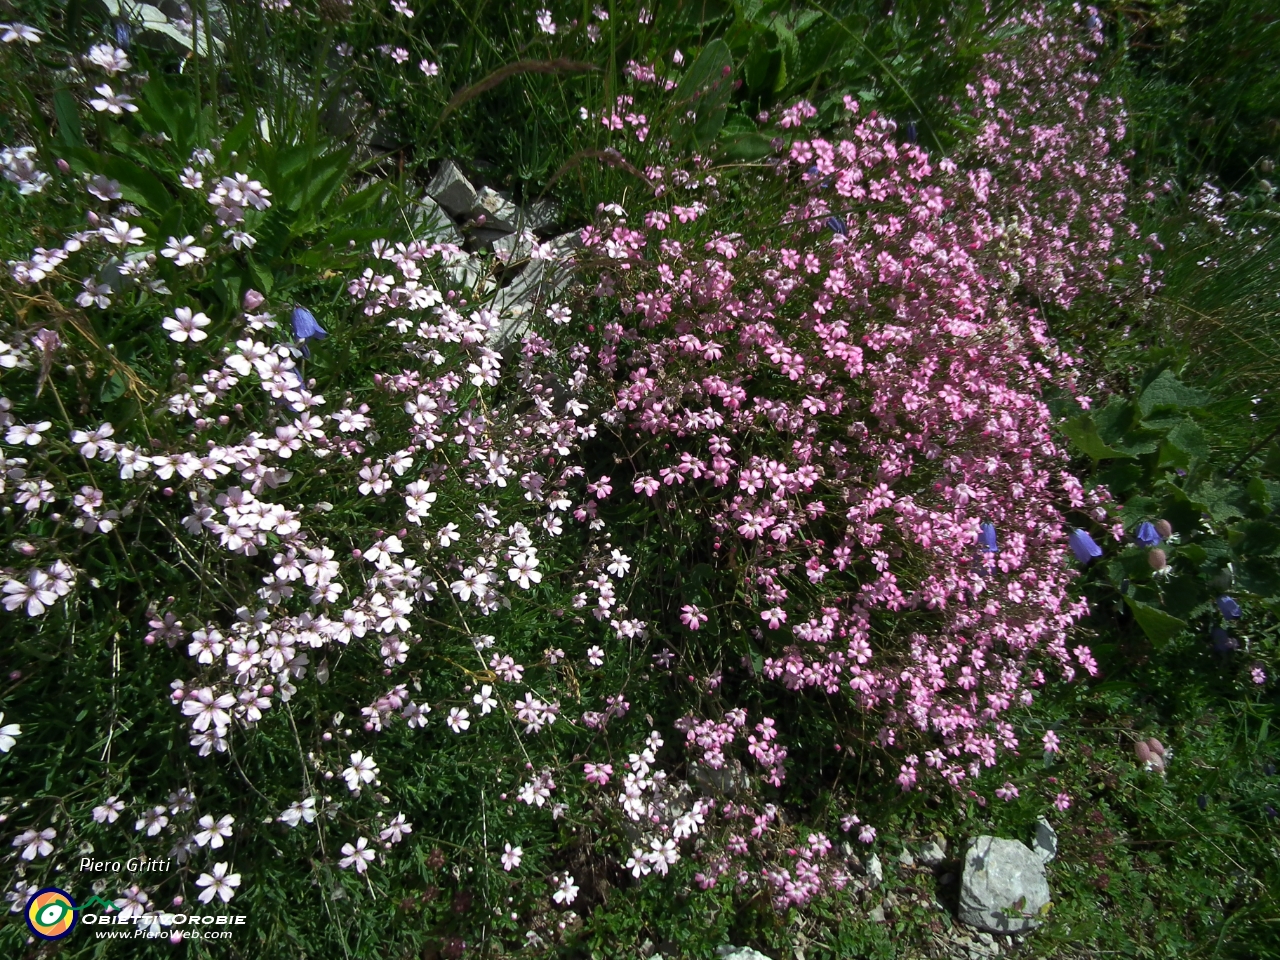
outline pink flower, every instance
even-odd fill
[[[1010,782],[1006,781],[1003,786],[996,789],[994,794],[1000,799],[1007,802],[1013,800],[1019,796],[1018,788]]]
[[[781,608],[776,606],[761,613],[761,619],[767,622],[770,629],[778,629],[787,619],[787,613]]]
[[[1058,794],[1054,801],[1054,806],[1060,811],[1065,812],[1071,805],[1071,798],[1068,793],[1063,792]]]
[[[598,786],[602,786],[607,785],[613,772],[611,764],[602,764],[584,763],[584,770],[587,781]]]
[[[696,631],[700,628],[701,624],[706,623],[709,619],[707,615],[701,612],[697,606],[690,604],[682,607],[682,612],[680,616],[680,620],[686,627],[692,631]]]
[[[1058,753],[1060,741],[1054,731],[1050,730],[1044,734],[1042,740],[1045,753]]]

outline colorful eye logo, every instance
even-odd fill
[[[68,893],[58,888],[49,887],[39,890],[29,899],[26,910],[26,919],[31,930],[37,937],[47,940],[58,940],[68,935],[77,923],[76,905]]]

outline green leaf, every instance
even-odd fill
[[[1215,521],[1222,522],[1244,516],[1241,502],[1245,497],[1245,492],[1239,484],[1229,483],[1207,483],[1200,486],[1193,495],[1196,500],[1203,504],[1205,509]]]
[[[740,162],[754,162],[769,156],[773,151],[772,140],[763,134],[757,133],[752,133],[735,137],[729,141],[724,151],[726,158],[732,160]]]
[[[694,143],[703,149],[714,140],[723,124],[732,87],[732,54],[727,44],[721,38],[708,43],[676,89],[674,99],[678,116],[692,110],[696,116],[691,132]]]
[[[100,392],[100,400],[104,403],[110,403],[124,395],[125,389],[125,380],[117,373],[113,373],[104,384]]]
[[[1096,462],[1106,459],[1119,458],[1127,458],[1129,454],[1113,448],[1102,440],[1091,415],[1084,414],[1065,422],[1061,427],[1063,433],[1070,438],[1076,447]]]
[[[1211,400],[1208,394],[1184,384],[1169,370],[1164,370],[1154,381],[1144,389],[1139,399],[1139,407],[1144,416],[1161,407],[1171,407],[1179,409],[1202,407]]]
[[[1280,570],[1274,561],[1255,557],[1236,564],[1236,583],[1246,592],[1262,597],[1280,596]]]
[[[1280,551],[1280,527],[1265,521],[1245,521],[1235,528],[1241,537],[1235,548],[1237,554],[1243,557],[1275,557]]]
[[[53,95],[54,110],[58,125],[59,137],[65,146],[84,147],[85,141],[79,116],[77,102],[73,94],[69,90],[60,89]]]
[[[1125,601],[1145,634],[1157,648],[1164,646],[1167,642],[1182,632],[1187,626],[1186,622],[1151,605],[1126,596]]]
[[[119,156],[112,156],[103,160],[101,172],[120,183],[121,192],[125,199],[140,204],[159,216],[166,214],[175,202],[156,175]]]
[[[1181,420],[1167,435],[1166,441],[1177,449],[1191,457],[1199,459],[1207,458],[1210,452],[1204,432],[1200,426],[1189,418]]]

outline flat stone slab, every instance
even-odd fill
[[[453,216],[461,216],[467,214],[475,204],[478,196],[477,191],[452,161],[445,161],[426,189],[426,193]]]

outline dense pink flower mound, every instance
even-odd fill
[[[1067,307],[1083,290],[1104,288],[1109,271],[1123,264],[1117,230],[1136,238],[1137,225],[1124,222],[1128,176],[1117,146],[1125,135],[1126,116],[1122,100],[1098,94],[1099,77],[1089,69],[1104,38],[1095,8],[1076,12],[1089,17],[1084,23],[1052,17],[1044,7],[1032,6],[1005,27],[1022,32],[1021,44],[1008,44],[984,57],[984,74],[967,87],[967,100],[956,107],[979,122],[977,134],[966,143],[961,160],[982,210],[975,210],[992,235],[982,253],[1010,290],[1020,285],[1042,299]]]
[[[716,533],[716,555],[740,570],[756,631],[771,648],[763,672],[788,688],[844,695],[883,717],[880,743],[908,750],[899,779],[905,790],[916,783],[921,762],[956,786],[1019,742],[1005,714],[1045,679],[1038,665],[1051,662],[1066,678],[1095,667],[1088,648],[1070,643],[1071,627],[1086,609],[1067,594],[1072,575],[1062,508],[1099,508],[1065,470],[1042,395],[1051,384],[1071,387],[1071,362],[1046,335],[1042,318],[1010,296],[984,266],[984,254],[998,241],[980,180],[916,147],[896,143],[894,124],[871,116],[856,123],[840,140],[798,140],[777,169],[796,196],[782,227],[773,224],[756,239],[701,226],[717,221],[715,207],[678,207],[648,214],[644,230],[631,229],[622,216],[583,237],[604,263],[599,294],[618,297],[626,322],[607,325],[598,358],[617,390],[612,420],[636,453],[635,495],[666,498],[674,509],[704,505]],[[983,523],[994,526],[995,548],[981,537]]]

